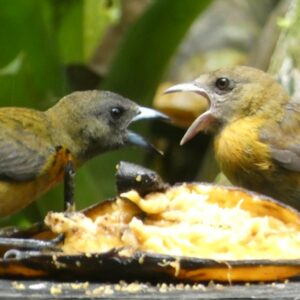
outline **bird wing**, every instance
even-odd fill
[[[281,149],[277,147],[272,146],[270,147],[272,159],[276,161],[280,166],[285,168],[285,169],[293,171],[300,172],[300,157],[299,153],[295,152],[291,149]],[[298,144],[298,152],[300,149],[300,144]]]
[[[46,120],[42,112],[18,108],[4,108],[0,110],[0,180],[17,181],[21,181],[32,180],[42,173],[49,159],[56,150],[51,144],[51,140],[47,128]]]
[[[300,109],[298,103],[289,103],[286,108],[285,113],[283,120],[279,123],[273,124],[269,127],[266,127],[261,130],[261,140],[269,145],[270,152],[271,156],[275,163],[284,168],[293,171],[300,172],[300,142],[296,142],[300,140]]]

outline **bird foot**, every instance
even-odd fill
[[[51,240],[25,239],[27,238],[10,238],[0,237],[0,246],[13,247],[4,253],[3,259],[13,259],[11,258],[20,259],[28,256],[32,256],[35,254],[39,254],[43,251],[62,251],[57,245],[64,241],[64,236],[65,235],[61,234]]]

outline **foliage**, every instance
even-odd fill
[[[52,105],[61,97],[71,91],[66,72],[68,66],[76,64],[84,65],[88,63],[104,33],[107,26],[118,21],[120,14],[120,0],[20,0],[16,1],[0,0],[0,106],[23,106],[44,109]],[[155,0],[144,15],[134,24],[125,37],[113,63],[111,70],[104,82],[103,87],[119,92],[124,95],[148,104],[177,46],[194,19],[207,6],[210,1],[186,0],[187,1]],[[78,206],[82,207],[113,194],[114,178],[113,180],[114,166],[120,159],[128,159],[138,161],[143,161],[143,154],[134,150],[129,150],[107,155],[94,161],[78,173],[76,196]],[[10,220],[22,223],[27,220],[40,220],[47,210],[62,208],[62,193],[61,188],[56,188],[30,207]]]

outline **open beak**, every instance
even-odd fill
[[[215,117],[212,114],[211,110],[211,106],[212,102],[210,97],[205,86],[201,86],[199,83],[195,82],[190,82],[186,83],[182,83],[171,87],[166,90],[165,93],[186,92],[193,92],[198,94],[207,99],[208,102],[210,107],[208,110],[195,119],[193,123],[190,126],[181,140],[180,145],[183,145],[194,137],[201,131],[207,128],[215,121]]]
[[[133,118],[131,122],[135,122],[140,120],[151,119],[155,119],[165,121],[170,121],[170,118],[166,115],[156,110],[146,107],[139,106],[139,110],[138,114],[134,117]]]
[[[131,123],[142,120],[151,119],[153,119],[165,121],[170,121],[170,118],[166,115],[156,110],[146,107],[139,106],[139,111],[137,115],[131,120]],[[128,131],[127,138],[127,144],[130,145],[135,146],[146,149],[146,150],[157,153],[162,155],[164,153],[155,147],[143,137],[136,133],[131,131]]]
[[[151,152],[157,153],[161,155],[163,155],[163,152],[158,149],[144,138],[140,135],[134,132],[130,131],[128,131],[127,138],[127,144],[131,146],[136,146],[144,149]]]

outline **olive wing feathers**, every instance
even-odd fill
[[[13,181],[23,181],[32,180],[42,174],[49,160],[56,152],[55,147],[52,146],[48,131],[47,130],[47,123],[43,116],[43,113],[24,109],[19,109],[0,109],[0,180]]]
[[[271,157],[275,163],[279,166],[291,171],[300,172],[300,111],[298,111],[298,104],[297,106],[289,104],[286,110],[285,116],[281,122],[265,128],[261,132],[261,141],[269,145],[270,153]]]
[[[270,148],[272,159],[276,161],[280,166],[288,170],[293,171],[300,172],[300,153],[295,152],[293,149],[282,149],[276,148],[272,145]],[[299,149],[298,147],[298,151],[300,151],[300,146],[298,143]]]

